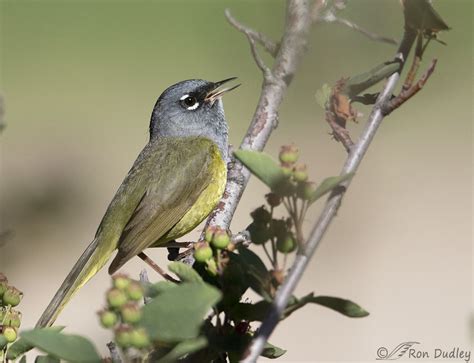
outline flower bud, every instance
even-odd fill
[[[105,328],[108,329],[114,327],[118,321],[118,317],[116,313],[112,311],[108,310],[103,310],[98,313],[101,325]]]
[[[210,226],[206,228],[205,235],[205,240],[210,243],[212,241],[214,234],[216,230],[216,227],[214,226]]]
[[[138,301],[144,298],[144,290],[142,286],[139,282],[135,281],[131,281],[131,283],[127,286],[126,291],[128,298],[134,301]]]
[[[131,280],[127,275],[123,274],[117,274],[113,276],[112,275],[113,282],[113,286],[121,290],[125,290],[128,285],[130,284]]]
[[[118,308],[125,304],[128,301],[127,294],[123,291],[117,288],[112,288],[110,289],[109,289],[106,295],[107,302],[110,308]]]
[[[8,327],[4,327],[2,334],[6,339],[8,343],[13,343],[17,338],[17,333],[16,328],[7,326]]]
[[[204,263],[212,258],[213,252],[211,248],[208,243],[200,243],[195,246],[194,255],[195,260],[200,263]]]
[[[269,228],[265,224],[254,222],[252,222],[247,228],[247,229],[250,234],[250,238],[253,243],[258,245],[266,243],[271,237]]]
[[[279,206],[281,203],[281,196],[278,195],[272,192],[265,195],[266,200],[269,205],[274,208]]]
[[[137,349],[143,349],[149,347],[151,343],[147,333],[145,329],[141,328],[139,328],[131,331],[130,336],[130,341],[132,346]]]
[[[305,182],[308,178],[307,168],[306,164],[297,164],[294,169],[293,174],[294,179],[298,182]]]
[[[293,173],[293,169],[289,167],[283,166],[282,165],[281,170],[284,176],[288,177],[289,179],[290,175],[291,177]]]
[[[120,325],[115,331],[115,341],[120,348],[126,348],[130,347],[131,343],[131,331],[132,331],[131,327],[130,327],[126,325]]]
[[[281,163],[286,165],[295,163],[298,159],[299,155],[299,149],[293,144],[289,145],[283,145],[281,148],[279,155],[279,159]]]
[[[230,241],[230,237],[226,230],[218,229],[214,234],[213,238],[211,243],[214,248],[219,249],[224,249],[229,245]]]
[[[276,237],[277,239],[285,237],[288,232],[288,228],[287,223],[285,220],[281,219],[273,219],[272,224],[272,235]]]
[[[294,251],[296,249],[297,245],[295,240],[292,234],[291,233],[287,233],[287,235],[282,238],[278,238],[277,241],[277,250],[282,253],[290,253]]]
[[[267,210],[265,206],[262,206],[252,211],[250,215],[255,222],[258,222],[266,224],[266,223],[270,222],[271,218],[271,213]]]
[[[141,318],[142,314],[142,312],[140,308],[134,303],[128,303],[123,306],[122,306],[120,311],[122,318],[123,322],[130,324],[135,324],[139,322]]]
[[[18,305],[23,297],[23,293],[14,287],[12,286],[8,286],[3,295],[3,304],[7,306],[9,305],[13,307]]]

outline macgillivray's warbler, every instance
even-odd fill
[[[220,88],[224,84],[236,77],[217,82],[212,82],[196,79],[183,81],[171,86],[162,93],[154,107],[149,127],[150,139],[138,157],[110,203],[93,240],[80,257],[60,287],[37,323],[37,327],[51,326],[64,306],[79,289],[105,265],[114,251],[118,251],[109,268],[109,273],[113,274],[130,259],[149,247],[158,247],[186,234],[204,220],[217,204],[224,191],[227,175],[228,129],[221,98],[223,94],[237,87]]]

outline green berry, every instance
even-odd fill
[[[297,245],[295,240],[292,234],[288,233],[285,237],[277,239],[277,250],[282,253],[290,253],[294,251],[296,249]]]
[[[230,238],[229,234],[224,230],[220,229],[215,232],[211,243],[214,248],[219,249],[224,249],[228,246],[230,242]]]
[[[142,312],[140,308],[134,303],[129,303],[123,306],[122,305],[120,312],[124,323],[132,324],[136,324],[140,321],[142,316]]]
[[[106,296],[109,307],[114,308],[118,308],[124,305],[128,301],[127,294],[123,291],[117,288],[112,288],[110,289],[109,289]]]
[[[284,176],[288,177],[289,179],[290,175],[291,177],[293,173],[293,169],[289,167],[283,166],[282,165],[281,170]]]
[[[100,322],[103,327],[107,329],[114,327],[118,321],[118,317],[116,313],[112,311],[108,310],[105,310],[98,313],[99,315]]]
[[[21,324],[21,316],[22,316],[21,312],[12,309],[9,311],[5,311],[1,320],[0,321],[4,322],[3,326],[10,326],[15,328],[19,328]]]
[[[286,165],[295,163],[298,159],[299,155],[299,149],[294,145],[285,145],[283,146],[282,146],[279,154],[279,158],[281,163]]]
[[[7,306],[9,305],[13,307],[18,305],[23,297],[23,293],[14,287],[13,286],[9,286],[6,290],[3,295],[3,304]]]
[[[16,328],[10,327],[6,326],[8,327],[4,327],[3,334],[3,335],[6,339],[8,343],[13,343],[17,338],[17,333]]]
[[[144,328],[139,328],[131,331],[130,336],[130,340],[131,346],[132,346],[137,349],[143,349],[149,347],[151,343],[147,333]]]
[[[269,205],[274,208],[279,206],[281,203],[281,196],[272,192],[265,195],[266,200]]]
[[[8,341],[4,335],[2,334],[0,334],[0,351],[1,351],[7,346],[8,342]]]
[[[194,256],[195,260],[200,263],[204,263],[212,258],[213,252],[211,248],[208,243],[202,243],[195,247]]]
[[[250,234],[251,241],[255,244],[259,245],[265,243],[271,238],[270,231],[267,225],[261,223],[253,222],[247,228],[247,229]]]
[[[216,227],[212,226],[210,226],[206,228],[205,235],[205,240],[210,243],[212,241],[214,234],[216,230]]]
[[[118,346],[122,348],[127,348],[131,346],[131,333],[132,329],[128,326],[124,325],[120,325],[115,331],[115,340]]]
[[[266,223],[270,222],[271,218],[271,213],[267,210],[265,206],[261,206],[253,211],[250,215],[255,222]]]
[[[312,199],[314,192],[316,189],[316,184],[312,182],[304,182],[302,183],[298,183],[297,192],[298,197],[304,200],[308,200]]]
[[[123,274],[117,274],[113,276],[112,275],[113,282],[113,286],[121,290],[125,290],[130,283],[131,281],[129,277],[127,275]]]
[[[297,164],[294,169],[293,174],[294,179],[298,182],[304,182],[308,179],[307,166],[304,164]]]
[[[4,274],[0,273],[0,298],[1,298],[6,290],[7,290],[8,286],[8,280]]]
[[[127,286],[126,291],[128,298],[134,301],[138,301],[144,298],[144,290],[142,286],[139,282],[135,281],[131,281],[131,283]]]

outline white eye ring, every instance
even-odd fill
[[[184,94],[180,99],[181,102],[182,100],[182,104],[186,107],[187,110],[194,110],[198,108],[200,104],[197,102],[196,98],[189,95],[190,94]],[[188,105],[186,101],[189,97],[190,98],[195,101],[192,105]]]

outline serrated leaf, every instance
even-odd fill
[[[164,342],[174,343],[197,337],[204,318],[214,304],[220,300],[221,294],[217,289],[205,283],[190,283],[186,282],[164,290],[159,296],[151,301],[143,307],[143,312],[142,325],[147,331],[152,339]]]
[[[274,190],[279,190],[285,185],[288,179],[277,162],[270,156],[262,152],[247,150],[236,150],[234,153],[235,157],[257,177],[271,189]]]
[[[320,107],[325,110],[329,101],[332,90],[330,86],[327,84],[322,84],[324,85],[320,88],[322,89],[317,90],[315,95],[316,99],[317,102]]]
[[[181,262],[176,261],[171,263],[168,266],[169,270],[174,273],[184,282],[203,282],[203,281],[200,275],[190,266]]]
[[[74,363],[98,363],[102,361],[94,346],[90,341],[83,337],[78,335],[69,335],[49,330],[41,329],[36,329],[34,330],[26,331],[21,334],[21,337],[28,343],[52,356]]]
[[[204,348],[209,344],[206,338],[201,336],[195,339],[187,340],[181,342],[171,349],[172,350],[160,359],[155,363],[174,363],[180,358],[186,355],[191,354],[200,350]]]
[[[349,173],[341,176],[337,176],[329,177],[323,180],[316,189],[313,193],[309,199],[310,204],[314,202],[318,199],[338,186],[343,182],[351,178],[354,174],[355,173]]]
[[[29,343],[24,339],[21,336],[17,341],[10,346],[7,352],[6,356],[8,360],[13,360],[17,359],[20,355],[24,354],[30,350],[34,348],[34,346]],[[64,326],[55,326],[51,327],[43,328],[45,330],[56,332],[61,332],[64,328]]]
[[[267,342],[261,354],[261,356],[271,359],[275,359],[280,357],[281,356],[287,352],[283,349],[273,345],[271,343]]]

